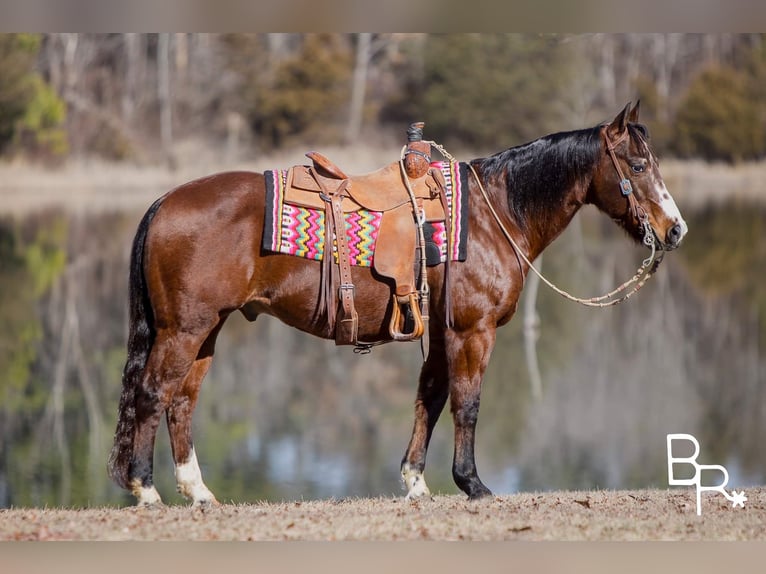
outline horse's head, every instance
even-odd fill
[[[649,244],[646,238],[647,233],[652,232],[659,247],[668,250],[677,248],[688,229],[687,225],[667,189],[660,173],[657,158],[649,146],[647,128],[638,123],[639,104],[631,108],[629,103],[612,122],[601,127],[602,152],[598,168],[589,189],[590,202],[609,215],[636,240]]]

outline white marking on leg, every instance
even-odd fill
[[[203,482],[200,469],[194,448],[192,448],[188,459],[185,463],[179,464],[175,467],[175,474],[178,491],[184,496],[192,500],[194,506],[205,504],[217,504],[216,498]]]
[[[162,501],[160,496],[154,485],[147,487],[143,486],[140,478],[134,478],[131,484],[131,492],[136,497],[138,506],[148,506],[161,505]]]
[[[406,500],[411,500],[427,496],[430,497],[431,495],[430,491],[425,481],[423,473],[412,468],[409,463],[405,463],[402,467],[401,474],[408,492],[406,496]]]

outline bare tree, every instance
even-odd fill
[[[358,33],[357,38],[356,58],[352,82],[351,98],[349,118],[345,138],[347,144],[351,144],[358,139],[360,133],[364,108],[368,69],[370,60],[370,53],[372,33]]]
[[[136,109],[139,104],[140,90],[144,74],[145,62],[142,58],[142,51],[145,39],[143,35],[135,33],[126,33],[124,36],[124,45],[126,65],[125,76],[125,85],[122,91],[122,110],[123,118],[126,123],[132,123],[135,118]]]
[[[158,40],[158,97],[160,108],[160,135],[162,148],[165,155],[170,161],[171,155],[171,148],[173,141],[173,126],[170,65],[171,65],[171,35],[168,33],[160,33]]]
[[[539,275],[530,272],[527,281],[524,298],[524,311],[523,326],[525,354],[530,381],[532,398],[538,402],[542,397],[542,381],[538,361],[536,345],[540,335],[540,319],[537,310],[537,298],[540,282]],[[542,270],[542,255],[535,260],[537,269]]]

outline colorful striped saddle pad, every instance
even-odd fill
[[[325,210],[290,203],[287,191],[290,170],[277,169],[265,171],[266,185],[266,211],[262,247],[268,251],[317,260],[323,259],[325,251]],[[463,163],[436,162],[431,166],[441,171],[445,178],[447,201],[451,215],[452,245],[451,260],[465,261],[467,251],[468,225],[467,166]],[[385,213],[361,208],[344,214],[344,219],[351,266],[373,267],[378,234]],[[444,262],[447,256],[447,242],[445,221],[428,221],[424,223],[427,263],[429,267]],[[407,195],[402,185],[402,194],[406,201]],[[333,245],[333,253],[337,259],[337,249]]]

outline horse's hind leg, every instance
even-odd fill
[[[429,355],[421,370],[415,406],[415,420],[411,438],[408,447],[401,464],[401,472],[407,491],[406,499],[410,499],[431,495],[424,478],[424,471],[428,446],[431,438],[433,429],[445,405],[449,389],[448,385],[447,366],[443,342],[436,340],[432,337]]]
[[[153,483],[153,457],[156,434],[162,415],[169,407],[178,388],[183,382],[193,365],[200,349],[210,330],[208,327],[203,333],[163,330],[158,331],[140,384],[136,391],[135,414],[135,432],[133,444],[133,454],[129,469],[129,480],[131,491],[136,497],[139,505],[151,505],[161,503],[161,499]]]
[[[178,491],[186,497],[192,500],[194,506],[217,504],[215,497],[203,482],[192,438],[192,417],[198,398],[200,387],[213,359],[216,338],[225,320],[225,315],[206,339],[199,351],[197,357],[182,384],[175,394],[167,411],[167,421],[175,467],[175,474]]]

